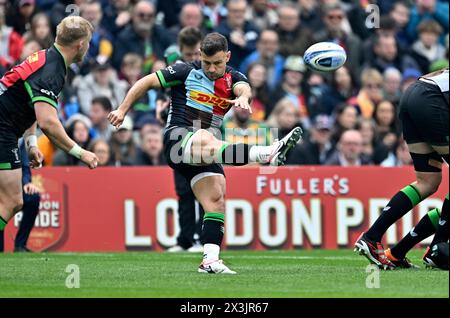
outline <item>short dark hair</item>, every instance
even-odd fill
[[[222,35],[216,32],[214,32],[206,35],[202,42],[201,46],[201,50],[205,55],[210,56],[211,56],[221,51],[226,52],[228,52],[228,42],[226,38]]]
[[[182,29],[178,35],[177,41],[179,46],[180,50],[185,46],[192,47],[198,44],[202,40],[202,36],[201,32],[198,28],[194,27],[186,27]]]
[[[110,98],[108,98],[104,96],[100,96],[93,98],[91,102],[91,105],[96,104],[98,104],[102,106],[102,107],[105,111],[110,112],[112,111],[112,105],[109,99]]]

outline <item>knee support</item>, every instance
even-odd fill
[[[410,153],[412,158],[415,170],[415,171],[422,172],[441,172],[442,170],[442,166],[443,160],[441,156],[436,152],[431,152],[433,153],[424,154]]]

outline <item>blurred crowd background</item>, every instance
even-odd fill
[[[216,30],[228,38],[231,56],[229,65],[247,75],[253,90],[252,114],[238,110],[229,111],[223,123],[224,137],[227,141],[245,141],[251,143],[270,143],[274,137],[268,130],[276,127],[279,139],[297,124],[305,131],[304,139],[289,156],[287,165],[333,165],[350,166],[367,165],[398,166],[411,164],[411,159],[402,136],[397,114],[401,93],[421,75],[448,66],[449,34],[449,1],[427,0],[376,1],[362,0],[300,0],[296,1],[246,0],[205,0],[201,1],[173,0],[138,1],[128,0],[0,0],[0,76],[34,52],[48,47],[53,43],[56,25],[67,15],[78,14],[90,21],[95,29],[86,59],[80,64],[73,64],[69,69],[67,82],[59,98],[59,113],[69,135],[79,144],[96,153],[104,166],[150,166],[167,164],[162,152],[162,130],[164,126],[161,114],[168,105],[168,90],[151,90],[137,102],[118,131],[107,122],[107,114],[119,105],[130,87],[141,77],[165,67],[177,59],[177,36],[184,27],[197,27],[203,35]],[[312,72],[303,63],[302,55],[310,45],[321,41],[332,41],[344,47],[348,56],[344,67],[329,73]],[[79,166],[77,159],[55,149],[45,136],[40,135],[39,145],[45,156],[45,166]]]

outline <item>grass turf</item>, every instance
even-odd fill
[[[259,298],[364,297],[449,297],[449,273],[444,271],[420,269],[416,270],[399,270],[380,273],[380,288],[366,288],[366,281],[370,273],[366,272],[367,260],[349,250],[317,250],[307,251],[225,251],[221,255],[227,265],[232,269],[237,271],[238,275],[214,275],[197,273],[196,269],[201,258],[200,254],[183,253],[177,254],[150,252],[105,253],[76,253],[0,254],[0,298],[5,297],[144,297],[185,298],[213,297],[222,298]],[[68,276],[66,269],[69,264],[76,264],[80,271],[80,288],[67,288],[65,284]],[[410,252],[410,259],[417,264],[421,264],[421,250]]]

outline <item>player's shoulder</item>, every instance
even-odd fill
[[[233,77],[243,81],[248,81],[246,75],[239,71],[235,69],[231,66],[227,65],[226,70],[225,72],[231,74],[232,76]]]

